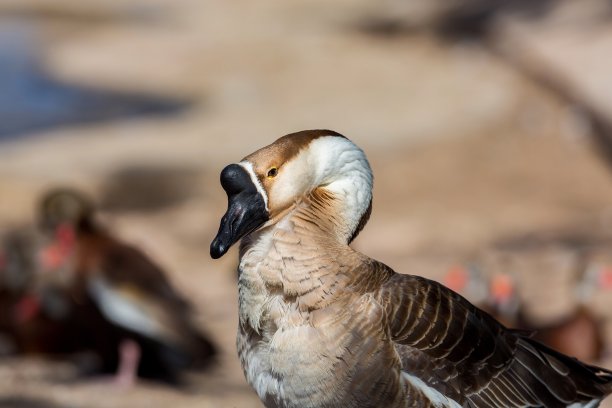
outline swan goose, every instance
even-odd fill
[[[226,167],[221,172],[221,183],[228,196],[228,208],[209,250],[214,259],[222,256],[240,239],[238,352],[246,378],[267,407],[323,408],[328,407],[594,407],[612,390],[612,372],[582,363],[546,347],[519,332],[508,329],[446,287],[422,277],[395,273],[391,268],[352,249],[349,245],[367,221],[371,212],[373,176],[364,152],[345,137],[330,130],[310,130],[290,134]]]

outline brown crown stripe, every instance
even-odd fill
[[[244,160],[253,162],[262,150],[268,150],[268,154],[271,153],[282,159],[282,163],[285,163],[297,155],[300,151],[311,143],[315,139],[326,136],[346,137],[335,131],[324,129],[317,129],[313,130],[306,130],[288,134],[281,137],[273,143],[258,150],[245,157]]]

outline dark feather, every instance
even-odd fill
[[[417,276],[394,274],[382,285],[378,293],[379,301],[386,306],[392,338],[396,344],[396,349],[401,358],[403,370],[422,379],[425,383],[464,406],[485,407],[565,407],[575,402],[585,402],[603,398],[612,391],[612,372],[598,367],[588,365],[553,350],[532,339],[523,332],[507,329],[486,313],[476,308],[462,297],[437,283]]]

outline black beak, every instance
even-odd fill
[[[222,170],[220,178],[221,184],[228,196],[228,209],[221,221],[219,230],[210,247],[210,254],[212,258],[217,259],[224,255],[235,242],[258,228],[268,220],[268,215],[264,199],[256,187],[248,173],[243,167],[237,164],[230,164]]]

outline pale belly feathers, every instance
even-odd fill
[[[240,320],[237,341],[238,353],[247,379],[267,407],[323,408],[340,407],[378,407],[380,401],[385,401],[385,407],[458,407],[442,396],[437,400],[430,400],[438,392],[422,384],[426,389],[419,390],[415,381],[403,374],[398,356],[383,328],[383,308],[368,295],[356,296],[341,296],[345,284],[341,273],[326,274],[319,261],[295,251],[291,252],[291,257],[282,257],[284,246],[296,242],[285,234],[275,234],[274,239],[281,235],[282,241],[261,239],[243,253],[240,264],[239,291]]]

